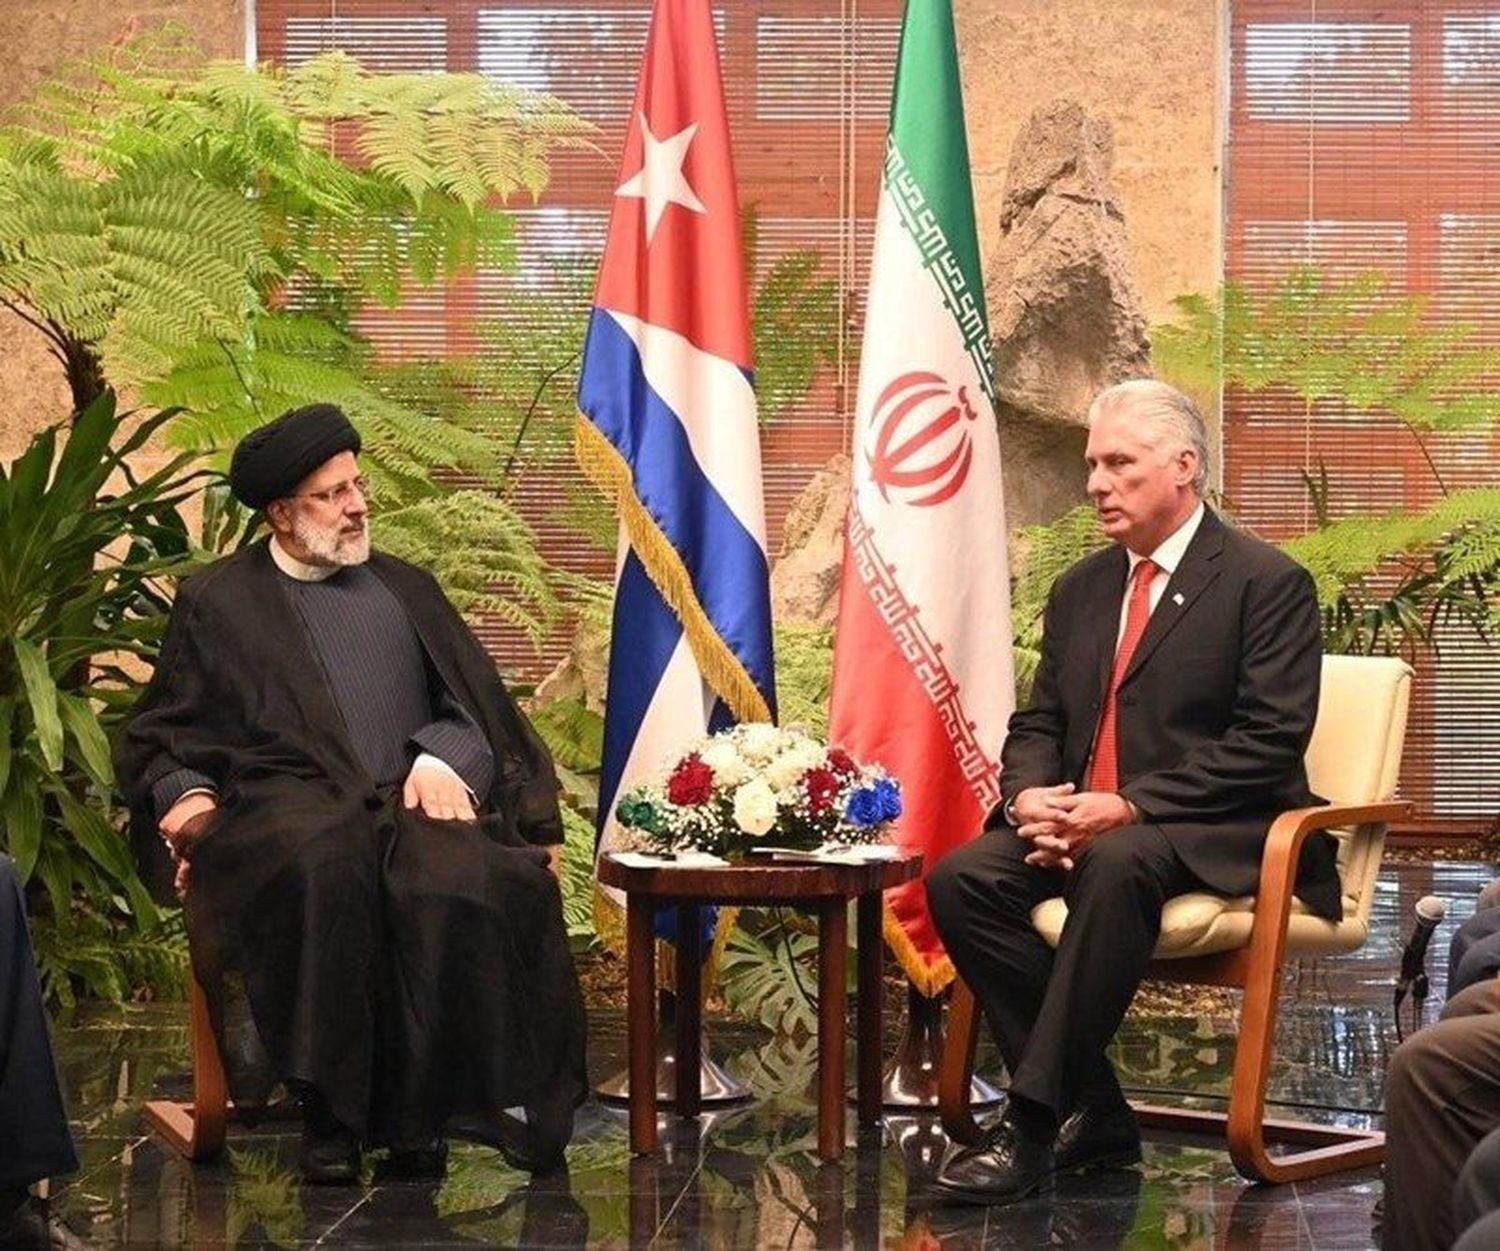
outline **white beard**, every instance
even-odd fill
[[[340,525],[323,525],[304,516],[295,516],[292,520],[292,537],[307,552],[307,563],[332,567],[351,567],[367,562],[370,554],[369,528],[363,524],[358,534],[344,532]]]

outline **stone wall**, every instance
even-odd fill
[[[69,60],[93,55],[102,49],[167,21],[183,25],[208,56],[230,58],[244,55],[245,0],[161,0],[114,5],[94,0],[5,0],[0,5],[0,36],[4,73],[0,77],[0,109],[8,108],[28,97],[37,84]],[[35,429],[67,416],[69,400],[59,365],[48,355],[44,338],[6,310],[0,308],[0,461],[16,456]]]

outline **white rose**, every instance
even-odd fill
[[[788,754],[798,761],[804,770],[821,766],[826,761],[826,748],[811,739],[803,739],[794,744]]]
[[[779,747],[780,733],[777,728],[767,723],[750,723],[741,727],[740,732],[741,751],[744,756],[754,760],[769,760]]]
[[[764,772],[764,778],[769,785],[779,791],[785,791],[793,787],[804,774],[808,766],[793,753],[784,753],[771,762]]]
[[[713,770],[716,783],[728,786],[738,785],[749,777],[749,771],[732,740],[721,737],[710,741],[700,752],[700,759]]]
[[[734,794],[733,812],[738,827],[747,834],[758,836],[767,832],[775,825],[777,812],[776,796],[771,787],[763,779],[755,779],[737,788]]]

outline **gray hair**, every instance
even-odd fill
[[[1105,413],[1129,408],[1136,419],[1152,428],[1156,437],[1150,441],[1151,447],[1170,443],[1188,447],[1196,453],[1197,463],[1192,485],[1199,497],[1206,492],[1210,468],[1206,423],[1194,402],[1186,395],[1165,383],[1149,378],[1135,378],[1111,386],[1095,397],[1088,411],[1087,421],[1090,426]]]

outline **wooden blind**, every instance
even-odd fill
[[[1500,5],[1461,0],[1237,0],[1232,4],[1227,273],[1257,290],[1272,286],[1294,266],[1312,264],[1336,279],[1375,269],[1387,274],[1393,292],[1426,295],[1437,321],[1475,324],[1488,345],[1500,342]],[[1315,519],[1300,472],[1326,466],[1334,515],[1424,506],[1443,489],[1412,435],[1386,413],[1329,403],[1307,404],[1288,393],[1225,396],[1225,490],[1235,513],[1268,537],[1283,538],[1309,528]],[[1485,827],[1500,815],[1500,668],[1494,650],[1461,633],[1448,630],[1419,662],[1403,770],[1403,789],[1429,827],[1467,831]],[[1431,439],[1437,473],[1449,489],[1495,482],[1500,465],[1500,438],[1489,434]]]
[[[360,326],[390,356],[484,350],[477,327],[521,315],[575,325],[581,341],[589,292],[559,279],[578,258],[598,258],[650,15],[650,1],[536,0],[258,0],[257,56],[289,65],[330,49],[342,49],[375,70],[479,72],[557,95],[601,128],[601,155],[567,152],[553,163],[551,185],[539,204],[517,203],[518,265],[505,273],[482,273],[441,290],[414,291],[399,309],[370,311]],[[770,550],[777,551],[786,510],[814,472],[847,445],[858,333],[900,22],[901,0],[723,0],[714,7],[742,205],[754,206],[758,219],[757,279],[789,250],[817,249],[823,273],[838,284],[842,310],[837,363],[821,372],[812,390],[763,431]],[[609,578],[614,559],[558,522],[559,499],[585,486],[564,449],[561,455],[523,475],[515,499],[539,534],[546,555],[568,568]],[[567,646],[562,636],[549,639],[540,652],[498,623],[481,623],[480,634],[506,671],[530,678],[546,673]],[[557,293],[555,301],[515,300],[515,291]]]

